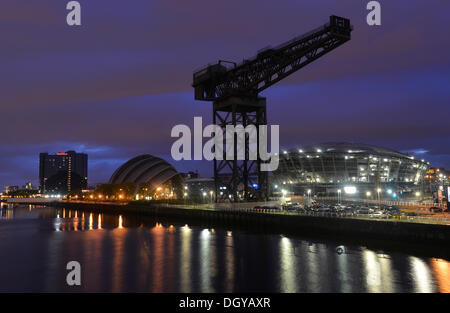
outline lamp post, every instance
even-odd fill
[[[281,202],[283,204],[286,202],[285,195],[286,197],[287,191],[284,189],[281,190],[282,195]]]
[[[421,192],[417,192],[419,191],[415,192],[415,196],[420,200]]]
[[[338,194],[338,204],[342,203],[341,202],[341,189],[339,189],[337,190]]]
[[[369,200],[371,196],[371,192],[369,191],[367,191],[366,194],[367,199]]]
[[[381,204],[381,200],[380,196],[381,190],[382,192],[381,188],[377,188],[377,195],[378,203]]]

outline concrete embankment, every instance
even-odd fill
[[[18,204],[46,204],[55,202],[55,199],[47,198],[7,198],[6,201],[7,203]]]
[[[150,216],[157,218],[168,218],[178,220],[184,223],[191,223],[201,225],[222,225],[228,227],[237,227],[247,229],[257,229],[265,231],[276,232],[283,234],[317,234],[329,236],[347,236],[386,241],[397,241],[409,244],[430,244],[447,249],[450,242],[450,226],[433,224],[413,223],[391,220],[370,220],[316,216],[273,213],[245,212],[232,210],[190,209],[171,206],[129,205],[94,203],[64,202],[55,202],[51,204],[45,203],[42,204],[69,209],[86,210],[105,213],[128,214],[136,214]]]

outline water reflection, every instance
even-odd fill
[[[352,288],[349,273],[348,257],[346,253],[340,252],[340,250],[338,250],[337,254],[338,274],[338,278],[339,282],[340,290],[345,293],[352,292]]]
[[[227,274],[225,278],[225,292],[229,293],[233,291],[234,281],[235,269],[234,271],[235,263],[235,257],[234,253],[233,240],[232,231],[227,231],[227,233],[225,239],[225,247],[224,245],[225,253],[225,271]]]
[[[291,241],[289,238],[283,236],[280,240],[280,268],[281,284],[282,292],[286,292],[291,293],[297,292],[296,287],[297,286],[296,281],[296,257],[295,257]]]
[[[416,257],[410,256],[409,258],[412,270],[411,273],[414,284],[414,291],[421,293],[427,293],[434,292],[432,283],[432,279],[430,270],[426,263],[421,259]]]
[[[192,288],[191,283],[192,281],[191,274],[192,276],[191,269],[192,260],[191,256],[192,244],[191,239],[192,231],[187,224],[181,228],[181,252],[180,263],[181,289],[180,291],[185,293],[192,292]]]
[[[235,292],[239,291],[284,292],[450,292],[450,261],[441,259],[420,257],[398,253],[388,253],[357,246],[338,246],[329,242],[308,240],[287,236],[248,233],[236,230],[214,229],[127,215],[102,214],[77,210],[2,206],[2,220],[0,227],[0,257],[8,266],[0,267],[0,291],[65,291],[65,263],[69,260],[79,260],[84,270],[82,291],[92,291],[199,292]],[[8,226],[11,219],[17,219],[13,228]]]
[[[450,293],[450,262],[447,261],[442,259],[437,259],[435,258],[431,260],[431,266],[434,276],[436,279],[437,283],[438,291],[444,293]]]

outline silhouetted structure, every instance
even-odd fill
[[[266,105],[266,99],[258,96],[260,92],[350,40],[352,28],[348,19],[331,15],[330,22],[304,35],[293,39],[276,47],[270,47],[259,51],[256,57],[244,61],[239,66],[235,63],[221,60],[216,64],[211,65],[193,74],[193,84],[196,100],[213,101],[213,122],[222,128],[225,140],[225,127],[229,125],[256,126],[267,124]],[[260,171],[261,159],[258,152],[257,160],[249,160],[249,138],[245,137],[245,159],[240,162],[237,158],[237,139],[235,134],[234,160],[227,160],[225,156],[225,148],[223,160],[214,160],[214,169],[216,202],[219,194],[218,186],[226,186],[226,193],[222,197],[227,199],[238,200],[238,188],[243,187],[244,199],[249,200],[252,198],[266,199],[268,195],[267,186],[267,172]],[[230,63],[234,66],[224,66]],[[259,146],[259,131],[257,137]]]

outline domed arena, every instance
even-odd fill
[[[405,154],[389,149],[365,144],[345,143],[324,143],[322,144],[312,145],[280,152],[280,161],[278,169],[273,174],[272,186],[275,192],[283,189],[292,193],[302,195],[309,193],[319,196],[334,196],[341,192],[363,196],[368,195],[378,195],[382,197],[391,197],[400,194],[412,197],[422,192],[424,187],[424,176],[430,164],[424,160],[419,160],[410,155]]]
[[[181,189],[183,184],[183,180],[181,176],[173,166],[166,161],[160,158],[147,154],[132,158],[121,166],[114,172],[109,181],[109,184],[114,184],[135,183],[137,188],[142,188],[144,185],[150,191],[169,187],[175,189]]]

